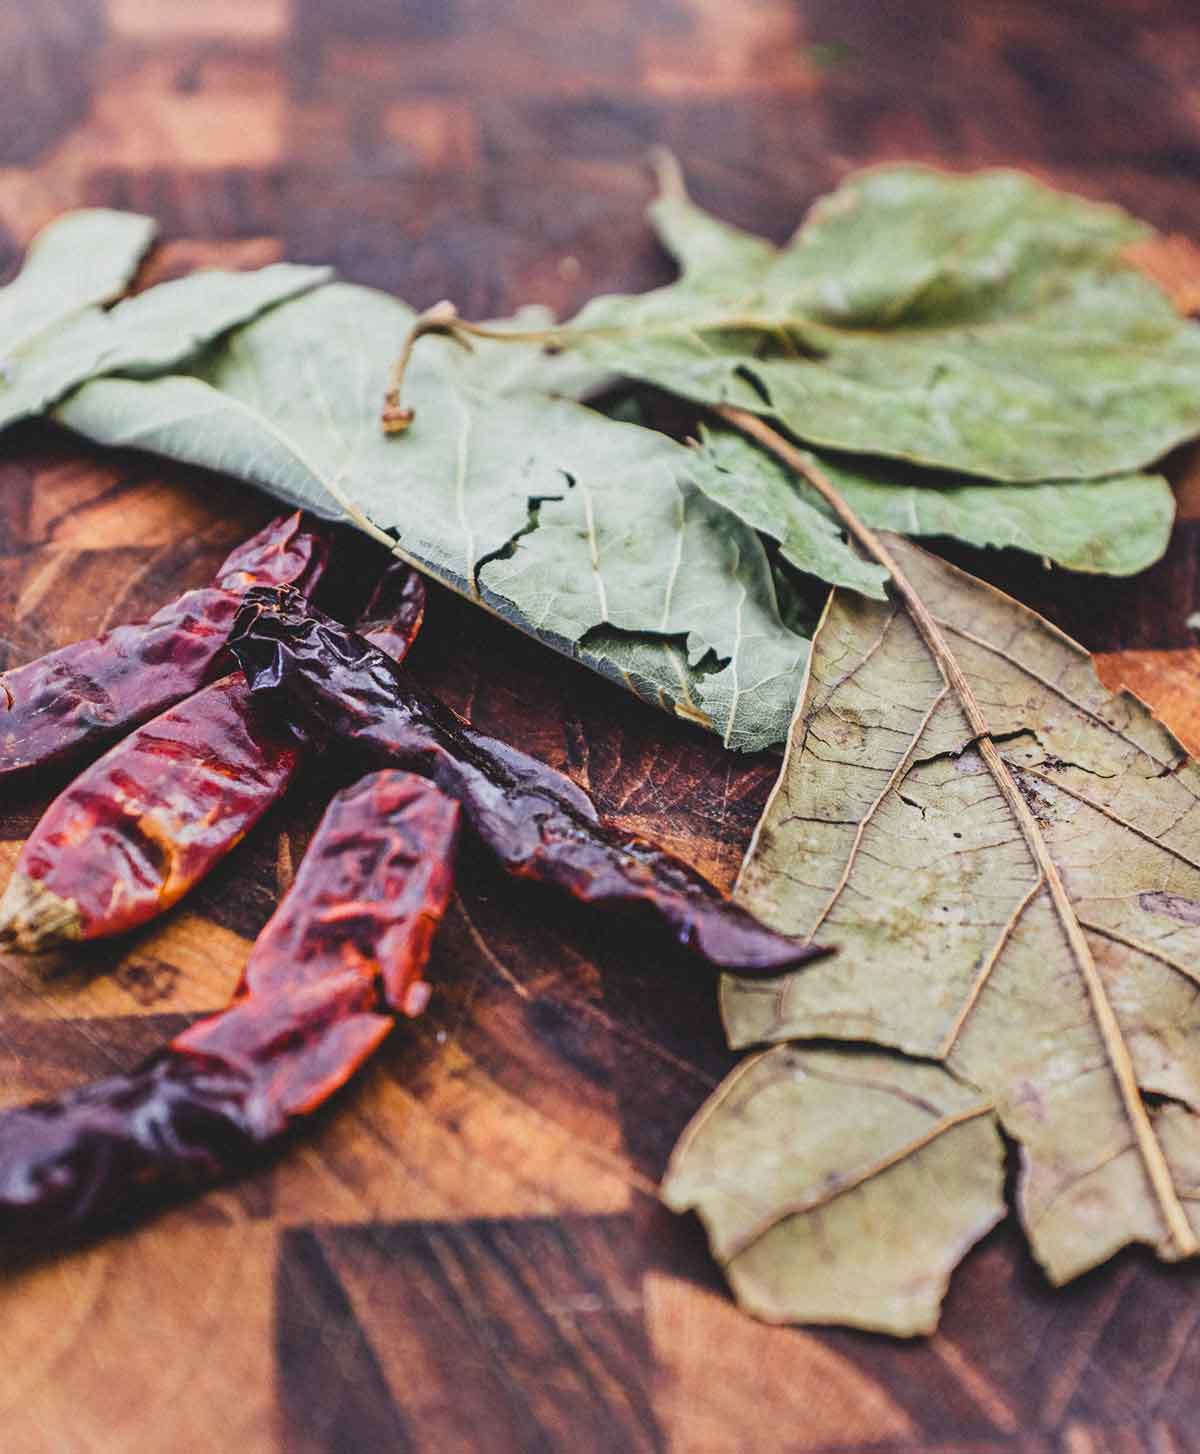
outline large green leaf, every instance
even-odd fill
[[[1200,769],[1137,699],[1103,689],[1084,650],[1014,601],[894,536],[885,539],[898,573],[887,605],[835,591],[813,643],[811,669],[780,776],[740,880],[738,899],[775,928],[836,943],[837,956],[772,983],[726,979],[721,1004],[732,1044],[815,1040],[881,1047],[870,1076],[919,1095],[938,1124],[955,1108],[951,1082],[975,1091],[1020,1150],[1017,1206],[1033,1252],[1056,1284],[1078,1276],[1130,1242],[1148,1243],[1164,1259],[1195,1255],[1200,1240]],[[737,1276],[775,1316],[814,1316],[792,1260],[805,1231],[775,1235],[807,1210],[792,1189],[826,1153],[808,1146],[804,1089],[776,1119],[742,1110],[736,1080],[720,1089],[703,1114],[703,1139],[683,1142],[665,1191],[674,1206],[697,1204],[719,1238],[730,1214],[722,1201],[739,1181],[754,1185],[755,1226],[770,1243]],[[870,1254],[882,1289],[954,1265],[982,1224],[978,1184],[968,1176],[979,1148],[958,1135],[930,1164],[927,1139],[896,1133],[884,1163],[876,1134],[852,1095],[820,1101],[815,1134],[838,1155],[821,1226],[843,1217],[835,1195],[873,1165],[871,1214],[883,1240]],[[928,1325],[930,1310],[893,1309],[864,1288],[853,1304],[820,1314],[906,1333]],[[854,1281],[859,1250],[845,1236],[826,1242],[825,1284]],[[857,1083],[859,1050],[823,1049],[821,1075]],[[945,1067],[938,1094],[917,1091],[918,1059]],[[906,1221],[925,1226],[920,1248],[902,1234]]]
[[[684,269],[679,282],[647,294],[593,299],[562,335],[599,363],[702,403],[725,403],[776,417],[801,439],[827,448],[894,457],[980,476],[1015,481],[1082,479],[1137,470],[1200,429],[1200,328],[1178,318],[1159,289],[1119,260],[1119,250],[1146,230],[1118,210],[1053,191],[1020,173],[997,171],[962,177],[901,165],[855,175],[816,207],[789,246],[778,249],[708,218],[675,187],[653,208],[652,218]]]
[[[1142,571],[1161,557],[1170,539],[1175,501],[1167,481],[1159,475],[1134,474],[1093,481],[992,484],[930,472],[896,472],[881,462],[848,462],[823,454],[818,463],[854,512],[870,527],[917,536],[947,536],[981,547],[1017,547],[1076,571],[1124,576]],[[842,541],[830,511],[810,485],[736,430],[704,431],[702,453],[713,468],[696,476],[701,487],[765,533],[784,542],[784,553],[793,564],[837,585],[852,586],[871,596],[882,594],[846,571],[842,560],[853,559],[861,571],[883,576],[878,567],[857,560]],[[800,535],[804,551],[787,543]],[[809,524],[815,518],[823,534]]]
[[[7,355],[0,395],[0,428],[47,409],[82,382],[97,376],[120,372],[147,376],[181,365],[213,339],[275,305],[328,281],[329,269],[277,263],[254,272],[201,271],[159,285],[106,309],[90,305],[57,320],[50,320]],[[116,283],[116,267],[108,269],[110,282]]]
[[[415,355],[405,390],[416,420],[402,437],[384,436],[377,421],[388,368],[414,316],[403,303],[370,290],[334,284],[269,313],[213,350],[192,373],[151,380],[107,379],[87,384],[55,412],[59,421],[102,442],[137,446],[232,473],[330,517],[350,512],[369,528],[393,533],[401,552],[443,581],[561,650],[721,733],[729,745],[752,750],[784,737],[807,654],[807,641],[783,623],[768,560],[757,534],[695,488],[696,453],[662,434],[615,420],[545,390],[582,384],[576,363],[521,344],[484,343],[469,353],[447,340],[430,339]]]

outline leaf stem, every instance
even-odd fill
[[[533,330],[504,329],[476,323],[461,318],[452,302],[443,300],[420,314],[414,321],[390,374],[381,421],[385,433],[396,434],[405,432],[414,419],[414,409],[403,406],[402,397],[405,378],[416,343],[427,334],[437,334],[449,338],[469,350],[472,338],[506,342],[537,343],[548,345],[561,344],[568,330],[561,328]]]
[[[880,537],[857,516],[810,453],[796,447],[758,416],[732,406],[716,406],[714,413],[758,443],[805,480],[821,495],[862,549],[890,572],[891,582],[946,681],[958,699],[979,752],[1016,821],[1049,893],[1074,959],[1088,991],[1092,1007],[1145,1170],[1170,1237],[1180,1255],[1195,1255],[1200,1245],[1177,1194],[1172,1175],[1139,1089],[1130,1052],[1074,908],[1040,827],[992,737],[987,719],[939,624]]]
[[[592,339],[623,339],[630,331],[626,325],[596,325],[584,327],[569,324],[543,329],[518,329],[473,322],[460,317],[453,303],[444,299],[415,318],[390,373],[380,421],[385,434],[404,434],[412,423],[416,412],[403,401],[404,382],[417,342],[424,336],[434,334],[449,338],[469,351],[472,338],[505,343],[537,344],[559,350]],[[822,356],[820,337],[824,326],[801,315],[786,320],[752,313],[730,314],[699,321],[668,319],[646,332],[659,338],[702,334],[706,328],[719,331],[744,330],[766,334],[773,338],[788,358],[816,358]]]

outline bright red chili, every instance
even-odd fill
[[[0,948],[39,953],[70,941],[97,939],[127,932],[170,908],[222,860],[285,792],[304,754],[303,736],[253,702],[241,672],[206,687],[132,732],[82,773],[51,803],[23,848],[0,904]],[[425,592],[420,576],[398,562],[384,572],[358,629],[397,660],[407,653],[423,619]]]
[[[297,513],[277,518],[229,554],[210,586],[186,593],[163,607],[146,622],[117,627],[97,638],[74,643],[0,675],[0,783],[28,769],[94,752],[185,697],[232,665],[222,649],[245,590],[254,585],[292,585],[307,595],[319,580],[329,555],[326,537]]]
[[[393,1028],[379,1001],[414,1015],[429,998],[422,972],[451,891],[459,809],[434,787],[407,773],[385,769],[336,796],[316,832],[291,888],[258,939],[231,1007],[190,1027],[142,1066],[50,1100],[0,1113],[0,1238],[44,1242],[67,1232],[89,1230],[152,1195],[228,1175],[247,1164],[254,1152],[335,1093]]]

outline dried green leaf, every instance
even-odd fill
[[[49,408],[82,382],[100,375],[119,373],[149,376],[178,366],[227,330],[328,280],[328,269],[279,263],[253,272],[200,271],[159,285],[106,309],[98,305],[123,291],[154,232],[149,219],[117,213],[85,212],[69,215],[35,240],[21,274],[0,297],[0,347],[4,348],[0,402],[0,428]]]
[[[1147,1243],[1164,1259],[1194,1255],[1200,1226],[1200,971],[1200,771],[1166,729],[1129,693],[1109,694],[1098,681],[1086,652],[1023,606],[892,535],[883,539],[896,572],[895,599],[885,605],[835,591],[814,641],[810,672],[780,777],[742,874],[738,899],[778,930],[826,937],[842,950],[835,958],[771,983],[725,980],[722,1013],[733,1045],[813,1039],[865,1043],[934,1061],[993,1103],[998,1122],[1020,1149],[1017,1206],[1033,1252],[1053,1282],[1066,1282],[1132,1242]],[[948,1189],[944,1179],[915,1177],[909,1195],[910,1217],[941,1217]],[[723,1163],[728,1178],[741,1161],[736,1120],[725,1117]],[[842,1128],[847,1157],[855,1158],[860,1128],[848,1110]],[[785,1260],[758,1273],[790,1286]],[[784,1132],[776,1155],[798,1154]]]
[[[1011,484],[989,483],[932,472],[890,471],[884,462],[838,460],[823,454],[819,462],[851,509],[871,528],[919,536],[946,536],[980,547],[1017,547],[1076,571],[1124,576],[1138,573],[1159,559],[1167,547],[1174,519],[1174,498],[1168,482],[1160,475],[1134,474],[1099,480]],[[829,508],[802,478],[733,429],[707,431],[704,454],[722,474],[698,475],[700,486],[762,531],[782,541],[794,532],[795,511],[820,518],[824,534],[816,537],[820,550],[808,552],[784,544],[784,554],[796,565],[828,581],[878,596],[880,590],[857,584],[840,563],[851,551],[842,541]],[[860,568],[879,580],[885,575],[878,566],[859,561]],[[840,548],[840,557],[825,553],[830,537]],[[714,479],[730,482],[722,493],[712,488]],[[739,491],[754,507],[738,506]]]
[[[493,343],[469,344],[457,356],[455,370],[458,376],[482,392],[506,395],[522,391],[539,392],[574,400],[585,400],[620,382],[612,372],[590,362],[577,351],[528,346],[521,336],[538,332],[552,332],[555,321],[552,311],[543,305],[531,304],[520,307],[509,318],[489,324],[501,340],[506,332],[514,334],[513,346],[498,349]],[[645,422],[638,418],[626,422]]]
[[[86,209],[65,214],[44,228],[31,242],[23,266],[15,278],[0,291],[0,353],[6,369],[38,336],[88,308],[111,302],[124,292],[156,234],[156,225],[150,217],[104,209]]]
[[[377,424],[383,383],[414,313],[398,300],[364,289],[335,284],[273,311],[213,349],[191,374],[144,382],[114,378],[89,383],[55,412],[60,422],[106,444],[130,444],[232,473],[329,517],[351,513],[370,530],[392,532],[402,553],[438,578],[549,644],[720,733],[728,745],[751,750],[784,737],[807,656],[807,641],[783,623],[768,559],[757,534],[695,488],[696,453],[658,432],[619,422],[551,391],[593,383],[595,371],[525,344],[485,342],[469,351],[446,339],[428,339],[414,356],[405,393],[416,419],[403,436],[387,437]]]
[[[709,218],[674,185],[652,209],[651,218],[684,270],[678,283],[641,295],[598,298],[587,305],[562,336],[598,363],[705,404],[729,404],[778,419],[801,439],[831,449],[887,456],[1001,480],[1083,479],[1137,470],[1200,429],[1200,328],[1178,318],[1160,289],[1119,260],[1119,251],[1147,230],[1119,210],[1053,191],[1021,173],[997,171],[957,177],[916,166],[893,166],[854,175],[816,206],[790,245],[780,250]]]
[[[827,511],[810,502],[789,471],[734,430],[700,430],[698,485],[708,495],[750,525],[778,542],[783,556],[793,566],[831,584],[857,590],[876,599],[884,599],[885,570],[865,560],[850,547]]]

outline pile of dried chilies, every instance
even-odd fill
[[[0,676],[0,780],[44,764],[79,759],[108,746],[53,802],[25,845],[0,906],[0,948],[31,953],[126,932],[168,909],[229,853],[288,786],[307,753],[325,742],[358,757],[374,771],[332,800],[291,888],[256,942],[231,1006],[194,1024],[140,1067],[46,1101],[0,1113],[0,1237],[24,1243],[87,1230],[148,1196],[228,1175],[338,1090],[392,1029],[392,1013],[419,1015],[430,997],[422,972],[450,894],[459,815],[510,874],[554,886],[587,903],[649,909],[707,965],[763,976],[824,952],[766,929],[663,849],[602,825],[588,796],[564,775],[465,724],[399,670],[423,620],[425,596],[422,580],[404,565],[389,566],[354,632],[308,603],[329,559],[326,539],[298,514],[276,520],[231,555],[210,588],[184,594],[143,624],[123,627]]]

